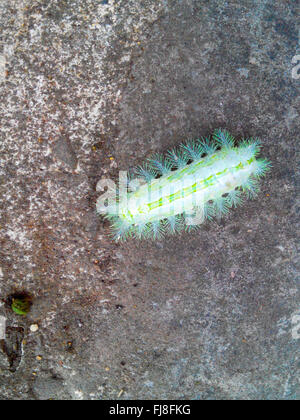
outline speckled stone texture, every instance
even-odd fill
[[[297,2],[290,0],[197,1],[193,0],[116,0],[1,0],[0,89],[1,126],[0,163],[0,255],[0,316],[6,318],[6,338],[0,341],[0,399],[300,399],[299,350],[300,329],[299,268],[297,254],[299,174],[297,170],[299,122],[299,79],[293,72],[293,56],[300,54],[297,21]],[[103,177],[117,179],[118,172],[140,163],[153,152],[162,152],[182,141],[211,133],[216,128],[227,128],[235,137],[251,136],[260,137],[264,145],[262,155],[273,162],[273,170],[263,182],[260,197],[233,211],[223,221],[204,224],[201,231],[155,242],[133,242],[114,244],[108,236],[108,226],[95,212],[97,181]],[[9,307],[8,295],[25,290],[34,300],[28,317],[17,316]],[[38,324],[38,331],[30,331],[31,324]]]

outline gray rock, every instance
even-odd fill
[[[0,302],[16,291],[26,291],[33,296],[33,306],[27,317],[20,317],[4,305],[0,307],[0,315],[6,316],[8,328],[23,328],[24,334],[15,371],[10,370],[7,355],[0,350],[0,399],[7,399],[259,399],[299,399],[299,279],[297,191],[299,176],[296,156],[299,132],[299,80],[294,78],[292,57],[299,54],[296,1],[249,0],[241,2],[184,0],[179,2],[146,0],[49,2],[45,0],[24,3],[16,0],[2,0],[0,15],[1,34],[0,69],[1,134],[0,151],[0,268]],[[96,184],[101,177],[117,180],[118,172],[140,163],[153,152],[162,152],[186,139],[209,135],[217,127],[225,127],[237,138],[248,136],[260,137],[263,143],[262,155],[273,162],[272,171],[262,183],[260,197],[235,210],[224,220],[205,224],[199,232],[153,242],[112,243],[106,221],[95,215]],[[34,322],[40,326],[34,334],[29,328]],[[15,351],[11,344],[8,352],[13,356]]]
[[[70,140],[65,137],[60,137],[55,143],[53,147],[53,151],[57,159],[61,160],[62,161],[73,169],[75,169],[77,165],[77,159],[71,144]]]
[[[67,400],[72,398],[68,393],[68,391],[65,387],[61,379],[50,377],[52,378],[37,378],[34,382],[33,387],[33,393],[36,399],[38,400],[63,399]]]

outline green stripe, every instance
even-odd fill
[[[172,203],[177,200],[187,197],[201,189],[203,190],[208,188],[212,186],[216,183],[218,179],[225,175],[231,169],[225,168],[223,171],[213,174],[206,178],[202,180],[196,182],[192,185],[184,188],[180,190],[165,197],[161,197],[160,199],[150,203],[147,203],[147,206],[150,211],[168,204]],[[176,174],[176,178],[182,177],[182,175],[188,172],[190,174],[194,172],[194,167],[198,167],[203,164],[203,160],[193,165],[192,171],[189,171],[190,168],[185,168]],[[236,172],[245,168],[245,166],[250,165],[255,159],[255,157],[251,157],[245,165],[241,162],[237,166],[230,168],[235,172]],[[211,157],[213,161],[217,155],[218,158],[218,154],[216,154]],[[171,180],[174,176],[172,175],[167,178],[167,180]],[[150,186],[149,186],[151,191],[151,184]],[[131,218],[133,216],[130,214]]]
[[[211,175],[207,178],[203,180],[199,181],[188,187],[183,188],[183,189],[169,195],[165,197],[160,198],[160,199],[148,204],[147,205],[150,211],[164,205],[169,204],[173,202],[178,199],[187,197],[201,189],[205,189],[211,186],[215,183],[217,176],[220,177],[224,175],[229,170],[226,168],[221,172]]]

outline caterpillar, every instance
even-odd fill
[[[158,239],[167,234],[172,234],[199,229],[204,221],[214,218],[221,219],[232,207],[236,207],[243,203],[245,198],[251,199],[257,196],[259,189],[259,179],[265,175],[271,168],[271,163],[265,159],[257,157],[261,148],[261,142],[256,138],[243,139],[237,146],[233,136],[226,130],[216,129],[211,137],[185,142],[167,152],[165,156],[161,154],[155,154],[144,163],[133,169],[129,177],[125,179],[125,189],[120,186],[114,192],[112,187],[107,196],[114,199],[106,201],[100,198],[97,202],[97,212],[105,216],[110,222],[114,241],[121,241],[129,238],[148,239]]]

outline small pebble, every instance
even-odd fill
[[[30,331],[33,332],[37,332],[39,328],[40,327],[36,324],[32,324],[30,327]]]

